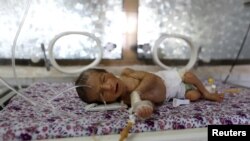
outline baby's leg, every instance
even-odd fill
[[[200,99],[201,97],[201,93],[199,91],[195,90],[188,90],[185,95],[185,98],[190,100],[191,101],[195,101]]]
[[[199,92],[200,90],[200,92],[202,96],[203,97],[208,100],[221,102],[224,98],[224,95],[216,93],[212,94],[210,94],[203,84],[194,74],[190,72],[186,72],[183,77],[183,82],[190,84],[192,84],[196,87]]]

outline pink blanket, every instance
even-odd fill
[[[41,108],[32,105],[19,96],[16,96],[11,99],[9,103],[0,113],[0,140],[32,140],[58,138],[72,137],[98,135],[117,134],[124,128],[128,119],[128,112],[124,109],[114,111],[100,112],[87,112],[83,109],[86,104],[79,99],[75,90],[75,89],[66,92],[51,102],[51,104],[56,108],[49,107],[45,102],[66,88],[73,86],[73,83],[43,83],[39,82],[32,85],[20,92],[32,99],[41,105],[45,105],[47,107]],[[144,121],[137,121],[131,132],[135,133],[142,132],[149,132],[176,129],[196,128],[205,127],[211,124],[221,124],[225,125],[230,124],[250,124],[250,89],[239,88],[241,93],[228,94],[230,93],[225,93],[225,100],[221,103],[206,101],[202,100],[174,108],[171,102],[166,102],[161,106],[157,107],[152,117]],[[216,82],[218,83],[219,90],[224,91],[222,90],[234,87]]]

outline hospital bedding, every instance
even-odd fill
[[[119,134],[121,130],[125,127],[129,115],[126,109],[122,109],[114,111],[92,112],[87,112],[83,109],[86,104],[79,99],[74,88],[55,98],[50,104],[54,106],[54,110],[47,101],[60,92],[74,85],[71,83],[56,83],[38,82],[24,89],[20,92],[35,101],[40,106],[33,106],[29,103],[19,96],[15,96],[10,100],[8,105],[0,112],[0,140],[36,140],[43,139],[62,138],[84,136],[104,135],[113,134]],[[232,85],[225,85],[217,81],[216,83],[220,92],[228,89],[237,88],[240,92],[230,93],[225,93],[225,100],[221,103],[202,100],[187,105],[183,105],[178,107],[173,107],[172,102],[166,102],[161,106],[157,107],[152,117],[144,121],[137,121],[131,132],[135,133],[146,132],[164,131],[171,130],[206,127],[210,124],[220,124],[224,125],[233,124],[245,124],[250,125],[250,90],[245,88],[239,88]],[[43,108],[39,107],[44,104]]]

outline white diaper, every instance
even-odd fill
[[[166,87],[166,100],[169,101],[169,100],[174,98],[183,99],[185,98],[185,92],[186,90],[185,85],[182,81],[181,77],[179,73],[176,69],[173,69],[169,70],[159,71],[155,73],[158,76],[163,80]]]

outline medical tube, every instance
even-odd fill
[[[13,88],[3,79],[2,78],[1,76],[0,78],[0,82],[2,82],[2,84],[3,84],[7,87],[18,95],[25,99],[25,100],[35,106],[38,105],[30,99],[25,96],[17,91]]]
[[[51,99],[44,103],[40,103],[38,104],[32,100],[22,94],[14,89],[14,88],[9,85],[5,80],[0,77],[0,82],[6,86],[8,88],[14,92],[21,97],[25,99],[24,100],[36,107],[39,108],[45,108],[49,107],[47,106],[52,107],[52,111],[55,113],[58,113],[58,109],[57,111],[56,108],[51,104],[51,100],[52,101],[56,98],[61,95],[65,92],[77,87],[90,87],[86,85],[71,86],[73,87],[71,87],[66,89],[61,92],[60,92],[53,97]],[[76,116],[68,113],[66,114],[72,116],[70,117],[74,117]],[[61,112],[58,114],[62,114]]]
[[[12,58],[11,60],[12,64],[12,68],[14,77],[16,84],[17,85],[19,89],[21,89],[21,85],[17,82],[17,76],[16,72],[15,59],[15,50],[17,41],[23,25],[28,14],[29,9],[31,4],[31,0],[28,0],[27,3],[27,5],[25,9],[25,12],[22,19],[17,31],[13,42],[12,49]]]
[[[57,97],[61,95],[65,92],[78,87],[91,87],[87,85],[76,85],[78,86],[73,86],[62,91],[57,94],[55,94],[57,95],[48,100],[48,103],[52,103],[50,102],[52,101],[57,98]]]

